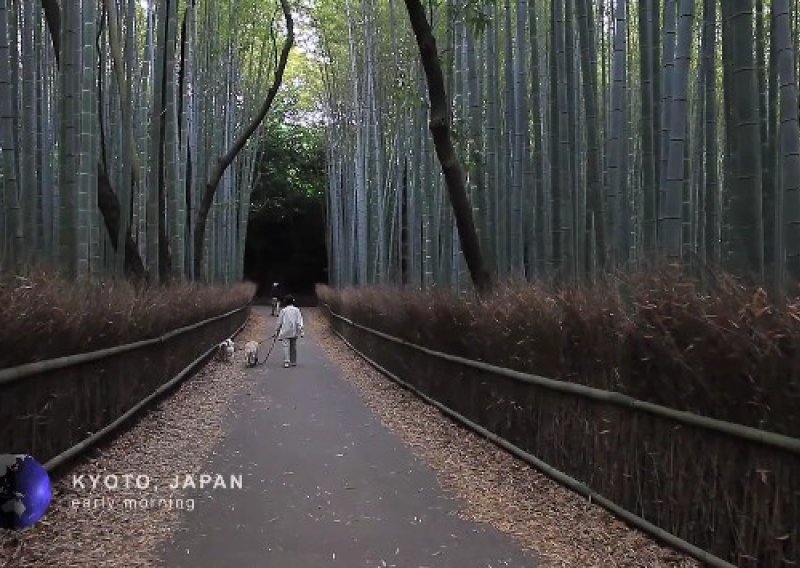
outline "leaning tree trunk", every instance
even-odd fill
[[[225,154],[219,157],[209,176],[197,213],[194,236],[194,279],[200,279],[202,275],[203,257],[203,249],[207,218],[213,202],[214,196],[224,173],[247,143],[268,113],[276,95],[281,85],[289,54],[294,42],[294,24],[287,0],[280,0],[281,7],[286,23],[286,35],[272,84],[258,113]]]
[[[112,246],[115,250],[119,250],[120,234],[120,228],[124,221],[120,216],[121,207],[107,174],[99,161],[97,165],[98,187],[98,207],[102,215]],[[124,269],[125,275],[130,279],[141,282],[147,278],[145,267],[139,254],[136,242],[131,238],[129,230],[121,233],[127,237],[123,243],[125,260]]]
[[[430,103],[430,129],[438,158],[440,162],[454,214],[463,253],[474,285],[479,294],[486,294],[492,290],[492,276],[485,266],[466,188],[465,174],[452,142],[450,133],[448,101],[444,83],[444,79],[434,37],[420,0],[404,0],[419,49],[421,61],[427,78]]]

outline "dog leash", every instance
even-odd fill
[[[266,357],[265,357],[263,361],[259,362],[257,361],[258,366],[259,365],[264,364],[268,360],[275,345],[277,340],[277,334],[273,336],[273,340],[269,350]]]

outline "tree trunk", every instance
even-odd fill
[[[544,142],[542,125],[541,82],[538,18],[536,0],[531,0],[529,4],[529,29],[531,61],[531,113],[532,135],[531,146],[534,176],[533,199],[531,205],[534,207],[532,241],[530,245],[534,261],[532,275],[543,276],[545,272],[546,261],[545,230],[545,207],[544,160]]]
[[[113,227],[118,231],[120,215],[120,204],[110,184],[102,181],[108,179],[101,163],[97,162],[97,167],[102,176],[98,175],[97,196],[98,207],[103,217],[107,228]],[[55,0],[43,0],[48,28],[54,48],[54,54],[56,62],[60,62],[61,36],[61,13]],[[125,262],[126,270],[130,273],[135,273],[140,269],[136,267],[141,267],[141,274],[144,274],[144,265],[134,239],[131,234],[130,230],[126,230],[124,236],[126,245]],[[112,243],[119,243],[119,234],[110,232],[109,237]]]
[[[445,91],[444,80],[434,37],[420,0],[404,0],[419,49],[421,61],[427,78],[430,103],[430,128],[438,157],[441,165],[454,214],[462,248],[473,283],[479,294],[488,294],[492,288],[492,278],[484,263],[467,193],[465,175],[452,143],[450,135],[447,95]]]
[[[661,225],[661,211],[663,206],[660,202],[666,182],[666,173],[668,157],[671,103],[673,84],[672,78],[673,74],[676,38],[677,0],[664,0],[663,30],[664,36],[660,74],[662,90],[660,104],[660,132],[656,133],[659,138],[659,176],[658,180],[659,194],[659,202],[658,206],[659,216],[658,221]]]
[[[286,34],[273,82],[258,113],[225,154],[218,158],[208,178],[202,198],[199,205],[195,224],[194,241],[194,275],[197,280],[201,279],[203,262],[203,249],[207,220],[217,188],[224,173],[255,132],[269,111],[282,82],[283,76],[287,63],[289,54],[294,42],[294,24],[287,0],[280,0],[281,7],[286,23]]]
[[[42,5],[50,34],[55,58],[56,65],[60,66],[61,11],[57,0],[42,0]]]
[[[723,22],[723,36],[729,36],[731,51],[730,64],[725,68],[730,75],[726,82],[730,90],[731,122],[726,126],[736,153],[732,166],[733,178],[729,184],[730,241],[729,246],[729,266],[735,273],[763,282],[762,177],[760,144],[753,141],[760,141],[760,122],[758,110],[758,76],[754,59],[753,32],[753,0],[726,0],[722,2]]]
[[[780,190],[783,194],[783,223],[786,265],[787,272],[795,284],[800,280],[800,126],[798,122],[798,90],[794,62],[795,53],[791,39],[790,16],[788,0],[774,0],[772,6],[772,17],[774,24],[776,60],[773,64],[777,66],[780,89],[780,103],[779,138],[781,173],[780,177],[781,185]]]
[[[641,123],[640,121],[641,138],[642,180],[643,206],[643,247],[645,254],[655,250],[657,242],[657,216],[656,201],[657,184],[654,149],[655,145],[655,136],[653,115],[654,111],[653,106],[654,95],[653,88],[653,74],[654,66],[653,41],[651,37],[653,12],[658,9],[653,0],[639,0],[638,4],[640,73]]]
[[[768,84],[766,72],[764,0],[755,0],[755,61],[757,69],[758,101],[758,107],[760,123],[761,172],[762,182],[762,207],[764,234],[764,259],[765,271],[771,272],[775,267],[775,252],[774,233],[766,229],[776,225],[774,195],[769,140],[775,136],[776,132],[770,132],[769,126],[770,122],[769,115],[778,112],[776,108],[768,108],[767,103],[767,90]]]
[[[716,82],[717,74],[716,60],[717,0],[704,0],[704,21],[702,43],[702,55],[705,74],[703,78],[704,88],[704,96],[703,100],[705,125],[704,134],[705,173],[704,192],[704,259],[707,264],[714,266],[719,262],[719,167],[718,163],[717,98]]]
[[[587,217],[587,226],[591,226],[590,218],[594,218],[594,246],[598,255],[597,264],[600,269],[605,268],[605,255],[606,247],[603,199],[602,176],[599,123],[597,104],[597,68],[596,45],[594,34],[594,27],[590,21],[593,17],[591,9],[591,0],[576,0],[577,15],[579,22],[579,34],[581,53],[581,68],[584,96],[584,110],[586,117],[587,159],[587,198],[589,213]]]
[[[607,196],[610,202],[613,251],[612,257],[617,261],[627,262],[629,255],[629,235],[630,231],[629,220],[626,215],[627,153],[627,106],[626,102],[627,84],[626,78],[627,22],[626,5],[625,0],[617,0],[614,18],[614,29],[612,71],[612,81],[610,101],[609,144],[609,190]]]
[[[551,260],[552,268],[556,273],[560,270],[562,263],[562,229],[561,198],[564,187],[561,174],[560,126],[559,97],[560,93],[559,84],[561,73],[558,54],[559,46],[563,46],[563,29],[560,25],[563,11],[563,0],[550,0],[550,33],[549,66],[550,75],[549,106],[550,134],[549,138],[550,148],[550,175],[551,191],[550,195],[552,243]]]
[[[2,260],[4,269],[16,268],[21,258],[24,245],[22,219],[18,189],[17,169],[18,153],[14,137],[16,111],[15,104],[16,100],[12,91],[12,71],[9,44],[9,17],[15,17],[14,12],[8,9],[6,3],[0,0],[0,156],[3,175],[3,197],[6,235],[6,251],[0,250],[0,254],[5,252],[6,256]]]
[[[34,28],[39,23],[33,21],[33,2],[24,2],[19,6],[22,23],[20,32],[21,44],[21,104],[20,159],[20,194],[23,205],[22,209],[24,213],[23,230],[25,245],[25,262],[30,262],[35,258],[37,247],[37,214],[40,208],[38,201],[38,178],[40,174],[36,166],[36,121],[37,117],[36,100],[36,69],[34,63],[35,52],[34,35]]]
[[[671,77],[671,100],[668,154],[665,183],[662,189],[663,207],[661,214],[663,233],[661,245],[667,255],[674,258],[680,258],[682,250],[682,211],[683,189],[686,178],[685,160],[688,113],[688,82],[692,43],[692,36],[694,12],[694,0],[681,0],[679,7],[680,13],[675,61]]]
[[[97,165],[98,187],[98,206],[102,214],[111,243],[116,251],[119,246],[119,226],[122,221],[120,217],[120,205],[107,174],[98,161]],[[126,276],[137,281],[145,281],[148,277],[136,244],[129,231],[125,231],[124,249],[124,269]]]
[[[581,252],[584,248],[581,243],[583,223],[581,219],[583,192],[579,184],[580,174],[578,165],[580,156],[578,151],[576,131],[580,128],[580,118],[577,108],[577,99],[580,90],[576,70],[575,43],[575,29],[573,0],[565,0],[564,11],[564,83],[566,103],[566,113],[562,115],[566,121],[565,164],[567,171],[567,190],[565,196],[564,216],[569,222],[565,226],[568,232],[565,247],[569,255],[569,274],[572,278],[579,279],[583,268],[581,261]]]

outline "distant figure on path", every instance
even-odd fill
[[[271,313],[272,316],[277,316],[279,309],[280,287],[279,282],[274,282],[270,293],[272,310]]]
[[[288,294],[284,300],[285,307],[281,309],[278,318],[278,324],[274,336],[280,339],[283,345],[284,351],[284,368],[297,366],[297,338],[304,336],[304,327],[302,315],[300,311],[295,305],[295,298]]]

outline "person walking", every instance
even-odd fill
[[[277,316],[279,311],[280,285],[278,282],[274,282],[271,289],[270,293],[271,301],[271,316]]]
[[[304,336],[304,327],[302,315],[300,311],[295,305],[295,300],[293,296],[289,295],[284,300],[284,307],[279,311],[277,328],[273,337],[280,339],[283,345],[284,353],[284,368],[293,367],[297,365],[297,339]]]

